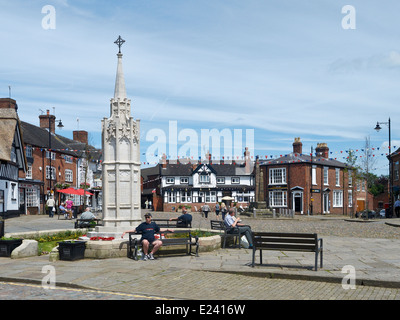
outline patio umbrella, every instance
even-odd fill
[[[70,187],[70,188],[58,190],[58,192],[63,193],[77,195],[83,196],[85,192],[86,195],[94,195],[86,190],[86,193],[84,189],[75,189]]]
[[[234,198],[229,196],[225,196],[221,199],[224,200],[230,200],[230,201],[234,200]]]

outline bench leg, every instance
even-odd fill
[[[199,249],[199,244],[200,243],[196,242],[196,257],[200,256],[199,255],[198,253]]]
[[[254,267],[255,263],[255,254],[256,250],[254,246],[253,248],[252,259],[252,267]]]
[[[318,267],[318,249],[315,254],[315,271],[317,271]]]
[[[321,248],[320,255],[320,268],[323,268],[323,251]]]

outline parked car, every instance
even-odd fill
[[[377,217],[377,215],[375,211],[368,211],[368,219],[373,219]],[[365,219],[366,217],[366,215],[367,213],[365,209],[362,213],[361,217]]]

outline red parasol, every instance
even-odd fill
[[[63,193],[77,195],[83,196],[84,194],[87,195],[93,195],[93,194],[89,192],[84,190],[85,189],[75,189],[70,187],[70,188],[59,190],[58,191],[58,192]]]

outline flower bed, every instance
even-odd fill
[[[91,237],[90,240],[93,241],[111,241],[115,239],[114,237]]]

